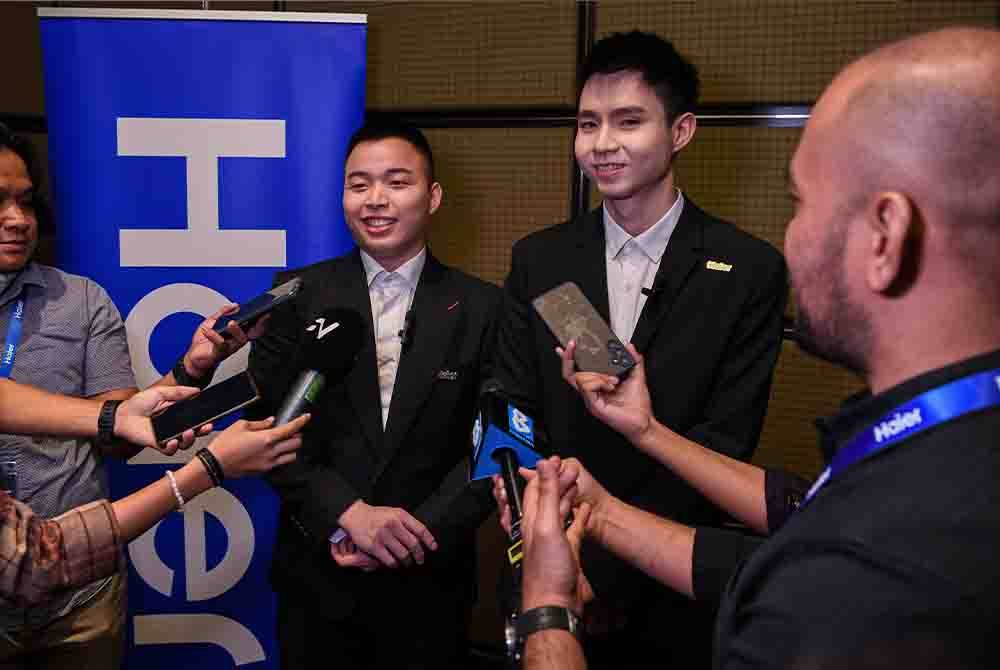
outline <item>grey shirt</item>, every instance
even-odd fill
[[[74,396],[87,397],[118,389],[135,387],[124,324],[117,309],[104,289],[91,280],[36,263],[30,263],[0,293],[0,337],[6,337],[13,304],[19,296],[24,296],[25,303],[22,334],[15,352],[12,380],[52,392]],[[14,495],[41,517],[54,517],[78,506],[110,496],[102,454],[86,440],[42,438],[0,434],[0,461],[14,462],[15,480]],[[0,626],[7,631],[39,626],[85,602],[104,586],[105,580],[90,585],[44,606],[22,610],[5,607],[0,613]]]

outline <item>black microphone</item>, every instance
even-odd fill
[[[415,319],[414,307],[411,304],[404,317],[404,321],[402,329],[397,333],[400,338],[401,351],[405,350],[412,339]]]
[[[343,376],[351,367],[362,345],[363,321],[358,311],[346,309],[333,309],[321,314],[306,327],[298,355],[298,367],[302,370],[288,392],[276,415],[275,425],[283,425],[303,414],[313,405],[326,384],[327,379]]]

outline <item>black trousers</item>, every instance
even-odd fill
[[[466,668],[468,655],[467,642],[467,615],[470,607],[464,602],[454,602],[446,597],[435,598],[433,602],[413,602],[409,599],[388,594],[383,597],[362,599],[348,617],[334,620],[328,617],[314,595],[299,592],[279,591],[277,612],[280,667],[284,670],[323,669],[336,668],[340,670],[384,670],[436,668]]]

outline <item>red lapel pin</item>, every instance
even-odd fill
[[[447,309],[447,311],[450,311],[459,305],[459,301],[455,301],[454,303],[450,305]]]

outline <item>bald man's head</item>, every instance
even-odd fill
[[[800,201],[786,235],[786,252],[807,336],[816,338],[813,349],[849,367],[865,373],[871,346],[873,313],[886,310],[888,299],[908,295],[917,282],[967,282],[1000,299],[1000,167],[1000,47],[1000,33],[985,29],[957,28],[930,33],[888,45],[852,63],[838,75],[817,102],[789,168],[793,189]]]

